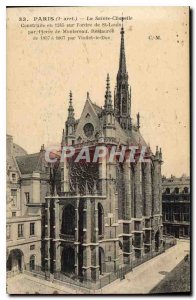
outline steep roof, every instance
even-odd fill
[[[13,144],[13,154],[15,157],[18,156],[22,156],[27,155],[27,151],[20,146],[14,143]]]
[[[147,148],[147,144],[144,139],[139,130],[137,130],[133,128],[131,132],[131,141],[134,145],[138,145],[137,144],[142,146],[146,146]]]
[[[36,153],[23,156],[17,156],[16,159],[18,166],[20,170],[21,174],[32,174],[34,170],[35,171],[41,170],[40,156],[40,152],[38,153]]]
[[[102,108],[96,104],[91,101],[91,102],[96,113],[98,114],[102,112]]]

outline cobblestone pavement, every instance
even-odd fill
[[[92,291],[90,293],[103,294],[145,294],[150,292],[164,277],[169,272],[174,269],[177,264],[184,258],[189,251],[190,247],[190,244],[188,240],[178,240],[177,245],[169,249],[164,253],[141,265],[133,269],[133,271],[127,274],[125,279],[121,281],[119,279],[106,286],[100,290]],[[10,294],[27,294],[25,293],[33,294],[37,293],[42,294],[76,294],[89,293],[89,291],[82,291],[75,287],[68,286],[64,285],[56,284],[24,274],[21,274],[7,280],[7,292]]]

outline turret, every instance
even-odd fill
[[[75,133],[76,121],[74,115],[74,110],[72,102],[72,92],[70,91],[68,114],[67,121],[65,123],[65,143],[68,145],[73,145],[75,142]]]
[[[107,74],[106,85],[105,100],[104,107],[102,112],[103,122],[104,136],[109,137],[115,137],[115,121],[114,112],[112,104],[112,98],[110,88],[110,81],[109,74]]]
[[[107,112],[113,113],[112,100],[110,88],[110,81],[109,74],[107,74],[106,84],[106,88],[105,99],[104,110]]]

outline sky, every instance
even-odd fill
[[[154,152],[157,145],[162,148],[163,158],[162,173],[166,176],[174,175],[179,177],[184,173],[189,175],[189,53],[189,11],[187,7],[87,7],[41,8],[7,8],[7,133],[13,135],[14,141],[22,147],[29,153],[38,152],[42,144],[49,145],[58,144],[61,140],[62,132],[67,115],[69,96],[69,91],[72,90],[76,118],[80,117],[86,98],[87,90],[90,94],[90,100],[103,107],[107,73],[110,73],[111,90],[114,90],[118,68],[120,45],[120,22],[115,20],[109,20],[114,27],[103,27],[103,22],[108,26],[108,21],[98,21],[94,18],[119,17],[129,17],[124,22],[126,59],[130,85],[132,90],[131,109],[132,118],[136,120],[136,114],[140,111],[141,121],[140,131],[148,144]],[[114,30],[114,32],[103,34],[107,39],[89,40],[79,39],[80,34],[58,34],[66,38],[55,40],[57,33],[47,33],[46,36],[50,36],[49,40],[41,40],[40,35],[32,32],[40,29],[49,30],[60,30],[58,27],[46,27],[51,24],[62,23],[66,26],[60,29],[71,30],[73,27],[67,27],[67,24],[74,24],[75,30],[86,29],[85,24],[91,24],[95,30],[95,23],[101,24],[97,28]],[[21,27],[21,24],[46,24],[45,28]],[[43,21],[44,16],[47,20],[53,17],[55,21]],[[101,36],[102,34],[91,34],[87,36]],[[22,17],[29,21],[20,21]],[[67,37],[74,38],[69,41]],[[67,20],[73,17],[73,21]]]

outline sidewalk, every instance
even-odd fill
[[[190,245],[189,241],[182,240],[178,240],[177,245],[169,249],[164,253],[160,255],[133,269],[133,272],[128,273],[123,281],[117,280],[110,284],[104,287],[100,292],[104,294],[147,294],[164,278],[166,274],[174,269],[176,265],[178,265],[189,251],[190,249]]]

